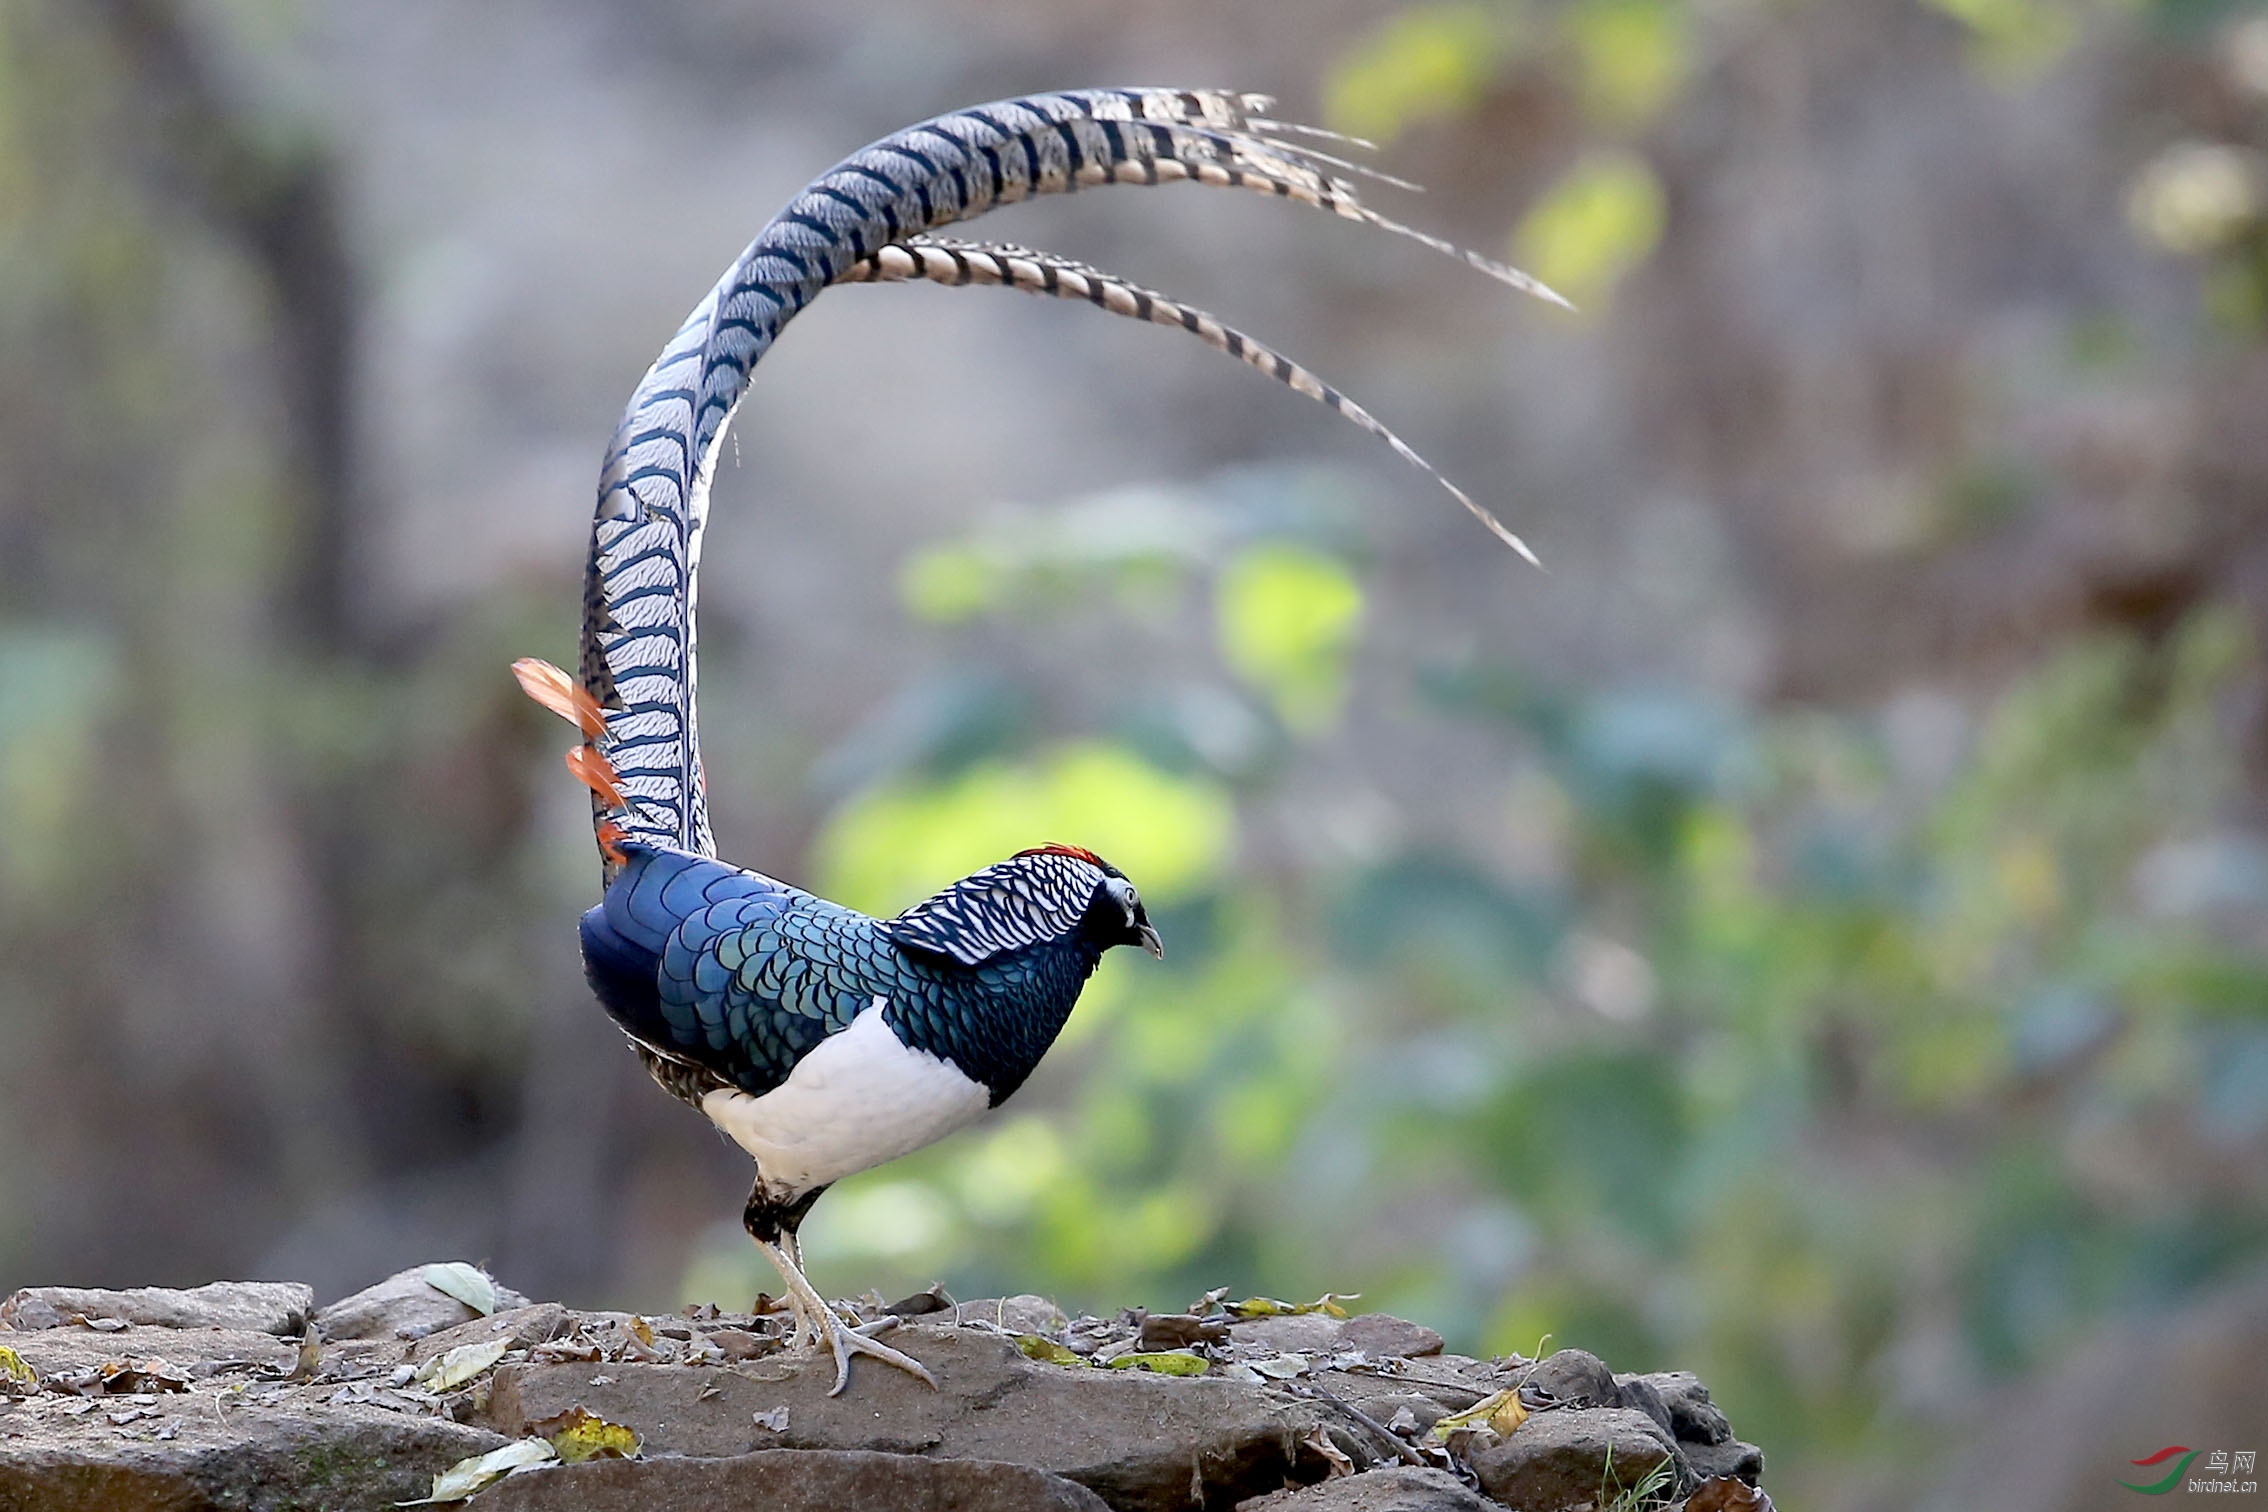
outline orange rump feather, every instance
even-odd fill
[[[524,658],[513,662],[511,669],[523,692],[538,704],[578,727],[587,738],[596,739],[606,734],[604,714],[595,699],[558,667],[538,658]]]
[[[628,806],[610,762],[592,746],[572,747],[566,754],[566,764],[571,773],[614,808],[624,808]]]

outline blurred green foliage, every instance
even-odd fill
[[[1090,741],[1046,751],[1027,763],[989,762],[941,781],[883,787],[861,793],[832,817],[817,845],[817,860],[827,894],[871,912],[894,913],[934,891],[937,877],[958,877],[1027,845],[1073,837],[1144,880],[1145,890],[1162,903],[1207,881],[1228,849],[1234,820],[1227,801],[1212,783],[1161,771],[1134,753],[1109,742]]]
[[[1235,672],[1264,692],[1285,724],[1299,730],[1316,731],[1335,721],[1346,692],[1347,659],[1359,632],[1363,608],[1363,592],[1346,565],[1320,552],[1293,544],[1250,548],[1229,561],[1220,576],[1216,609],[1222,657]]]
[[[1363,48],[1348,58],[1326,84],[1326,118],[1334,128],[1364,138],[1386,143],[1415,123],[1454,117],[1477,105],[1492,82],[1500,60],[1519,35],[1519,13],[1502,6],[1451,3],[1419,6],[1397,13]]]
[[[2062,56],[2079,38],[2088,7],[2069,0],[1930,0],[1931,4],[1964,24],[1972,36],[1972,57],[1986,74],[2012,82],[2029,81]]]
[[[1513,235],[1513,256],[1521,265],[1584,309],[1602,306],[1617,282],[1650,254],[1661,236],[1665,214],[1664,194],[1657,179],[1641,157],[1625,151],[1609,150],[1589,154],[1570,167],[1524,218]]]

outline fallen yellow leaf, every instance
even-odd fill
[[[1210,1362],[1197,1354],[1187,1351],[1163,1351],[1159,1352],[1137,1352],[1120,1355],[1110,1361],[1109,1369],[1139,1369],[1175,1376],[1195,1376],[1204,1374],[1210,1367]]]
[[[609,1421],[576,1406],[561,1414],[529,1424],[530,1429],[547,1440],[563,1463],[575,1464],[602,1457],[634,1458],[643,1447],[637,1433],[627,1426]]]
[[[1466,1410],[1443,1417],[1435,1423],[1430,1433],[1437,1442],[1445,1442],[1452,1433],[1462,1430],[1485,1428],[1499,1436],[1508,1436],[1527,1420],[1528,1410],[1520,1403],[1516,1388],[1495,1392]]]
[[[1017,1344],[1021,1352],[1031,1359],[1061,1366],[1083,1366],[1088,1362],[1065,1345],[1036,1334],[1018,1335]]]

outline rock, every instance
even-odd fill
[[[1349,1388],[1343,1388],[1334,1377],[1331,1384],[1336,1395],[1380,1423],[1391,1426],[1399,1413],[1408,1412],[1411,1420],[1419,1430],[1427,1430],[1454,1409],[1424,1393],[1395,1387],[1391,1381],[1379,1382],[1375,1378],[1349,1377]],[[1366,1392],[1350,1383],[1366,1379],[1388,1388]]]
[[[160,1362],[191,1374],[209,1373],[221,1361],[249,1373],[282,1374],[297,1360],[297,1344],[268,1333],[224,1330],[181,1330],[137,1325],[116,1332],[98,1332],[80,1328],[59,1328],[9,1336],[8,1345],[44,1379],[120,1361]]]
[[[957,1304],[949,1313],[937,1315],[937,1321],[990,1323],[1012,1333],[1051,1333],[1064,1327],[1068,1321],[1056,1304],[1049,1299],[1027,1294],[1008,1298],[984,1299]]]
[[[1516,1383],[1517,1374],[1502,1372],[1488,1362],[1462,1356],[1446,1354],[1406,1359],[1386,1378],[1406,1388],[1417,1390],[1442,1402],[1451,1411],[1464,1410],[1488,1395]]]
[[[25,1403],[6,1415],[10,1433],[0,1444],[0,1512],[274,1512],[313,1507],[380,1507],[428,1494],[433,1474],[459,1460],[502,1445],[498,1436],[440,1418],[394,1413],[374,1407],[316,1409],[294,1403],[222,1406],[211,1394],[161,1396],[126,1428],[114,1427],[101,1409],[73,1416],[62,1411],[76,1400],[51,1396]]]
[[[501,1340],[518,1349],[549,1341],[569,1331],[574,1320],[566,1308],[558,1303],[544,1303],[502,1311],[490,1317],[473,1319],[429,1334],[415,1342],[408,1355],[411,1362],[420,1365],[452,1348]]]
[[[326,1339],[314,1379],[293,1372],[300,1344],[275,1333],[117,1323],[5,1333],[41,1389],[0,1398],[0,1512],[115,1507],[127,1512],[277,1512],[302,1506],[374,1507],[423,1495],[433,1474],[576,1407],[638,1431],[651,1462],[546,1469],[481,1492],[480,1506],[699,1508],[715,1505],[1006,1508],[1220,1509],[1288,1487],[1282,1512],[1474,1511],[1475,1501],[1452,1477],[1399,1465],[1399,1450],[1349,1411],[1410,1431],[1527,1378],[1540,1396],[1594,1391],[1597,1361],[1569,1352],[1537,1365],[1385,1350],[1429,1345],[1428,1330],[1377,1315],[1347,1322],[1309,1314],[1235,1324],[1226,1347],[1205,1343],[1186,1315],[1158,1315],[1153,1336],[1195,1332],[1206,1351],[1264,1362],[1278,1337],[1308,1343],[1309,1368],[1289,1380],[1169,1376],[1030,1360],[1003,1330],[1132,1344],[1144,1320],[1138,1313],[1064,1324],[1049,1303],[1026,1296],[966,1305],[983,1324],[901,1323],[888,1337],[937,1372],[939,1391],[870,1360],[856,1362],[846,1395],[831,1398],[832,1361],[780,1349],[780,1319],[701,1311],[657,1318],[528,1304],[477,1317],[411,1272],[326,1312],[332,1323],[378,1335]],[[1678,1454],[1660,1418],[1721,1443],[1684,1445],[1701,1472],[1755,1476],[1761,1456],[1737,1441],[1689,1375],[1612,1378],[1624,1407],[1544,1410],[1475,1458],[1494,1491],[1535,1512],[1598,1495],[1610,1446],[1620,1484]],[[498,1343],[511,1356],[439,1397],[413,1384],[416,1367],[461,1346]],[[1366,1358],[1332,1370],[1330,1345],[1361,1342]]]
[[[1725,1414],[1712,1402],[1709,1391],[1691,1372],[1664,1372],[1640,1376],[1618,1375],[1613,1379],[1627,1396],[1633,1385],[1655,1394],[1667,1410],[1666,1425],[1680,1442],[1708,1445],[1723,1444],[1732,1438],[1730,1426]],[[1636,1405],[1626,1400],[1624,1405]]]
[[[1539,1402],[1568,1407],[1612,1407],[1620,1405],[1621,1396],[1612,1372],[1595,1356],[1577,1349],[1563,1349],[1530,1367],[1520,1379],[1523,1398],[1533,1406]]]
[[[1236,1512],[1493,1512],[1491,1504],[1444,1470],[1406,1466],[1392,1466],[1326,1480],[1311,1486],[1285,1489],[1239,1504]]]
[[[424,1265],[396,1273],[383,1281],[323,1308],[314,1319],[325,1339],[415,1339],[480,1317],[481,1313],[428,1283]],[[529,1299],[500,1285],[496,1287],[498,1313],[531,1306]]]
[[[1615,1379],[1619,1397],[1619,1405],[1630,1410],[1643,1412],[1675,1440],[1677,1436],[1672,1412],[1659,1390],[1646,1377],[1617,1375]]]
[[[43,1330],[71,1324],[75,1316],[174,1329],[209,1328],[298,1336],[313,1310],[313,1290],[304,1284],[273,1282],[217,1282],[190,1289],[137,1288],[120,1290],[38,1287],[19,1290],[0,1303],[0,1324],[15,1330]]]
[[[1736,1479],[1754,1486],[1763,1474],[1764,1457],[1760,1447],[1729,1438],[1724,1443],[1716,1445],[1681,1443],[1679,1447],[1694,1477],[1700,1480],[1722,1477]]]
[[[1358,1316],[1342,1324],[1335,1343],[1335,1349],[1358,1351],[1375,1358],[1403,1358],[1439,1355],[1445,1346],[1442,1335],[1428,1327],[1388,1315],[1375,1313]]]
[[[1669,1436],[1645,1414],[1619,1407],[1539,1411],[1501,1442],[1473,1454],[1470,1464],[1490,1498],[1527,1512],[1549,1512],[1603,1504],[1646,1479],[1665,1463],[1671,1466],[1670,1493],[1678,1487],[1677,1452]]]
[[[595,1461],[512,1476],[481,1493],[474,1504],[481,1512],[679,1512],[733,1512],[758,1506],[769,1512],[932,1512],[1106,1512],[1108,1503],[1075,1482],[1025,1466],[984,1460],[946,1460],[862,1451],[771,1450],[724,1458]]]
[[[1232,1327],[1232,1339],[1238,1343],[1263,1345],[1277,1352],[1328,1354],[1336,1348],[1345,1322],[1321,1312],[1302,1314],[1289,1314],[1236,1321]]]
[[[482,1424],[511,1438],[530,1424],[577,1406],[638,1431],[650,1456],[727,1457],[767,1448],[885,1451],[941,1459],[1005,1460],[1080,1481],[1118,1509],[1187,1509],[1195,1483],[1210,1503],[1227,1503],[1276,1488],[1296,1472],[1318,1477],[1326,1466],[1297,1442],[1318,1427],[1346,1421],[1326,1404],[1218,1377],[1189,1378],[1036,1363],[996,1333],[915,1323],[889,1333],[889,1342],[927,1364],[941,1383],[935,1391],[902,1372],[860,1360],[845,1395],[830,1397],[835,1367],[824,1357],[775,1355],[723,1370],[626,1363],[559,1365],[505,1364],[496,1368]],[[755,1417],[787,1410],[784,1429],[758,1428]]]

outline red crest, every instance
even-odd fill
[[[1057,855],[1073,858],[1101,868],[1105,864],[1101,858],[1091,850],[1060,843],[1052,842],[1017,852],[1018,857],[1042,855]]]

